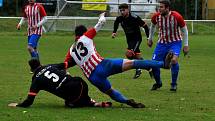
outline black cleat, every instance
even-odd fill
[[[126,104],[134,108],[145,108],[145,105],[144,104],[135,102],[133,99],[129,99],[129,101],[128,99]]]
[[[133,79],[138,79],[136,78],[140,77],[141,73],[142,75],[142,70],[140,69],[136,69],[135,75],[134,75]]]
[[[171,83],[171,86],[170,91],[175,92],[177,91],[177,85],[172,85]]]
[[[155,83],[155,85],[154,83],[151,89],[152,90],[156,90],[161,87],[162,87],[162,83],[160,84]]]
[[[171,61],[174,55],[172,51],[168,52],[168,54],[166,56],[164,64],[164,68],[166,69],[170,69],[171,67]]]

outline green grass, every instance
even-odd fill
[[[18,102],[22,101],[26,98],[30,84],[31,77],[27,63],[28,59],[30,58],[26,48],[27,39],[23,32],[1,32],[0,35],[0,86],[0,115],[1,121],[214,121],[215,119],[215,102],[215,92],[214,71],[215,65],[214,61],[215,57],[215,48],[214,35],[189,35],[190,53],[190,58],[185,58],[181,53],[180,60],[180,70],[177,93],[172,93],[169,91],[170,85],[170,71],[166,70],[162,70],[163,87],[158,91],[149,91],[154,82],[145,70],[137,80],[132,79],[135,70],[112,76],[110,78],[112,85],[127,97],[136,99],[138,101],[144,103],[147,107],[143,109],[135,109],[126,105],[122,105],[113,101],[108,97],[100,92],[87,81],[90,90],[89,92],[91,97],[99,101],[112,101],[113,103],[113,108],[81,108],[71,109],[65,108],[63,100],[42,90],[36,98],[33,105],[29,108],[13,108],[7,107],[7,104],[11,102]],[[43,64],[62,62],[69,47],[73,41],[72,33],[51,33],[43,36],[40,40],[39,45],[40,57]],[[117,57],[124,58],[124,54],[126,46],[125,38],[123,33],[120,33],[117,38],[111,40],[111,32],[100,32],[95,39],[97,50],[104,57],[114,58]],[[144,40],[141,47],[143,55],[145,59],[150,59],[152,54],[153,50],[146,46],[146,41]],[[83,76],[79,68],[75,67],[68,70],[73,75],[82,77],[86,80]],[[22,111],[28,111],[25,113]]]

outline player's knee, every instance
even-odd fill
[[[177,58],[173,58],[171,61],[172,64],[177,64],[178,63],[178,59]]]
[[[28,45],[27,48],[28,51],[30,52],[34,51],[34,48],[33,47]]]
[[[134,59],[135,55],[134,51],[130,50],[127,50],[125,54],[128,59]]]

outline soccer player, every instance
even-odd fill
[[[154,51],[152,59],[154,60],[161,61],[164,59],[166,54],[171,51],[174,55],[171,61],[171,69],[172,81],[170,91],[176,91],[177,89],[177,81],[179,70],[178,58],[179,56],[182,45],[182,39],[181,34],[182,32],[184,44],[183,51],[185,55],[189,52],[188,39],[188,32],[186,24],[183,18],[178,12],[170,10],[170,2],[167,0],[163,0],[159,2],[159,12],[155,13],[152,17],[151,19],[150,36],[147,44],[148,44],[149,47],[152,47],[153,43],[153,36],[155,31],[155,27],[157,24],[159,31],[159,36],[157,45]],[[156,90],[161,87],[162,87],[162,82],[160,76],[160,69],[158,68],[153,68],[152,71],[156,82],[153,86],[151,90]]]
[[[41,37],[43,29],[42,30],[42,26],[47,20],[47,16],[46,12],[44,8],[41,4],[37,3],[35,3],[35,0],[28,0],[29,4],[28,4],[25,6],[23,16],[17,26],[17,29],[20,30],[22,24],[26,21],[28,22],[28,30],[27,28],[28,34],[28,44],[27,48],[30,54],[32,59],[39,59],[39,56],[37,48],[39,39]]]
[[[39,92],[40,90],[44,90],[53,94],[65,100],[65,106],[73,108],[74,107],[85,107],[83,106],[92,107],[109,107],[113,104],[110,102],[96,102],[89,97],[88,92],[88,86],[87,84],[82,78],[78,77],[73,77],[67,74],[64,67],[71,64],[68,61],[67,63],[53,64],[42,66],[39,61],[38,59],[33,59],[28,62],[34,74],[32,78],[32,82],[30,88],[30,90],[26,99],[21,103],[11,103],[7,106],[16,107],[28,107],[32,105],[34,101],[35,97]]]
[[[115,89],[112,88],[110,83],[108,79],[108,77],[114,74],[120,73],[127,70],[131,69],[135,69],[139,68],[144,69],[154,67],[160,67],[169,68],[171,57],[172,59],[171,52],[167,57],[165,63],[163,61],[143,60],[139,60],[117,59],[106,59],[100,56],[98,52],[97,52],[93,42],[93,38],[95,37],[97,32],[99,31],[106,21],[106,19],[104,15],[106,13],[102,13],[99,19],[97,24],[92,28],[88,30],[85,26],[81,25],[77,26],[75,29],[75,35],[76,37],[75,42],[71,47],[67,53],[65,60],[65,62],[72,61],[72,66],[77,65],[81,68],[87,79],[102,92],[108,95],[114,100],[121,103],[124,103],[131,106],[135,108],[144,108],[145,106],[144,104],[135,102],[133,99],[128,99]]]
[[[127,44],[127,50],[125,54],[128,59],[137,59],[142,60],[141,53],[139,47],[142,41],[142,37],[140,28],[142,27],[143,28],[145,33],[148,39],[149,35],[149,29],[146,23],[138,16],[130,12],[130,11],[127,4],[125,3],[124,3],[120,5],[119,8],[121,15],[117,17],[114,23],[114,27],[112,35],[112,38],[114,38],[116,37],[116,33],[120,23],[122,27],[126,36]],[[135,79],[138,78],[141,74],[141,69],[136,69],[136,72],[133,78]],[[151,73],[150,76],[152,76]]]

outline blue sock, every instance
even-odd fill
[[[152,68],[152,73],[153,71],[154,78],[157,84],[161,84],[162,82],[160,76],[160,69],[158,68]]]
[[[31,54],[32,59],[39,59],[39,55],[38,55],[37,51],[32,51]]]
[[[177,62],[176,64],[172,64],[171,70],[172,80],[172,85],[177,85],[177,81],[179,70],[179,65]]]
[[[137,69],[141,68],[139,69],[146,69],[146,70],[150,68],[162,68],[164,64],[163,61],[148,60],[134,60],[133,64],[133,68]]]
[[[126,103],[128,99],[122,95],[119,91],[113,89],[111,94],[109,96],[114,100],[121,103]]]

